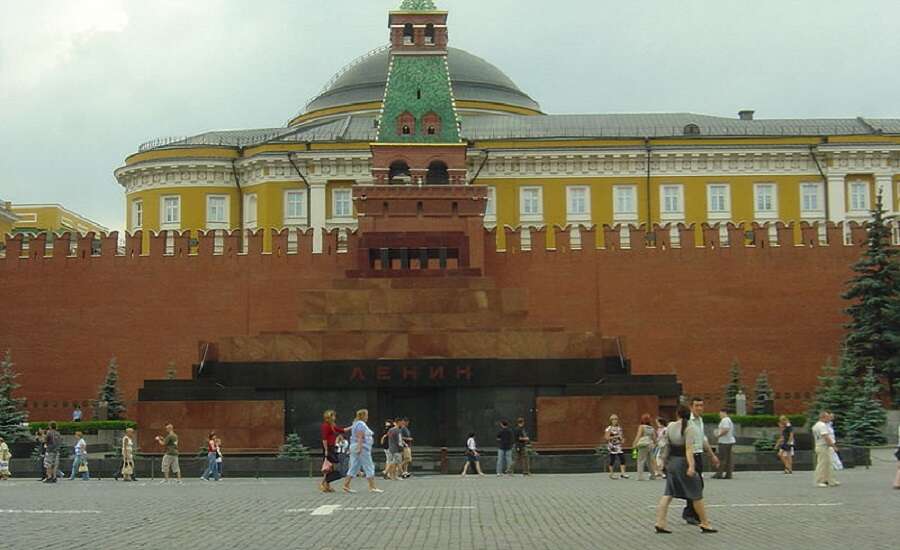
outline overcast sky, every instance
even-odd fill
[[[161,136],[195,134],[206,130],[281,126],[310,100],[336,71],[357,56],[387,42],[387,12],[401,0],[0,0],[0,198],[20,203],[59,203],[116,230],[124,226],[124,194],[111,174],[142,142]],[[687,112],[732,116],[741,108],[756,109],[758,118],[877,117],[900,118],[900,3],[896,0],[819,1],[761,0],[644,0],[640,1],[572,0],[438,0],[439,6],[450,10],[450,44],[480,56],[500,67],[548,113]]]

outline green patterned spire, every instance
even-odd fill
[[[399,10],[406,11],[436,11],[437,8],[433,0],[403,0]]]
[[[399,143],[460,143],[459,130],[446,55],[393,55],[390,66],[387,85],[379,129],[378,142]],[[398,134],[398,118],[407,113],[415,118],[415,130],[409,135]],[[438,115],[440,129],[434,134],[428,134],[424,119],[427,114]]]

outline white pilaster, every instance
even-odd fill
[[[874,205],[877,198],[877,194],[881,191],[883,202],[883,206],[885,211],[890,215],[894,210],[895,200],[893,179],[891,174],[875,174],[875,189],[876,197],[873,197],[872,205]]]
[[[314,181],[310,180],[310,226],[313,230],[313,253],[318,254],[322,253],[323,249],[323,233],[326,223],[326,181]]]
[[[828,175],[827,180],[828,206],[828,220],[837,223],[845,220],[846,216],[846,192],[845,175]]]

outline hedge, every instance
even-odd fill
[[[87,434],[95,434],[100,430],[116,430],[123,431],[127,428],[137,428],[137,423],[133,421],[115,420],[117,421],[96,421],[74,422],[56,422],[58,431],[62,434],[74,434],[77,430]],[[47,429],[50,422],[30,422],[28,426],[32,433],[36,433],[38,429]]]
[[[778,426],[779,415],[748,415],[744,416],[734,415],[729,415],[734,424],[744,427],[753,427],[774,428]],[[806,415],[802,414],[795,414],[791,415],[786,415],[795,428],[801,428],[805,426],[808,419]],[[704,423],[711,424],[718,424],[720,420],[718,413],[705,413],[703,416]]]

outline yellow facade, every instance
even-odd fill
[[[108,232],[107,228],[79,214],[69,210],[57,204],[13,204],[11,209],[18,219],[12,224],[12,230],[16,232],[36,233],[41,232],[72,232],[77,231],[81,233],[93,232],[97,233]]]
[[[14,224],[18,218],[13,212],[10,203],[2,201],[0,201],[0,243],[4,242],[2,237],[12,232]]]

